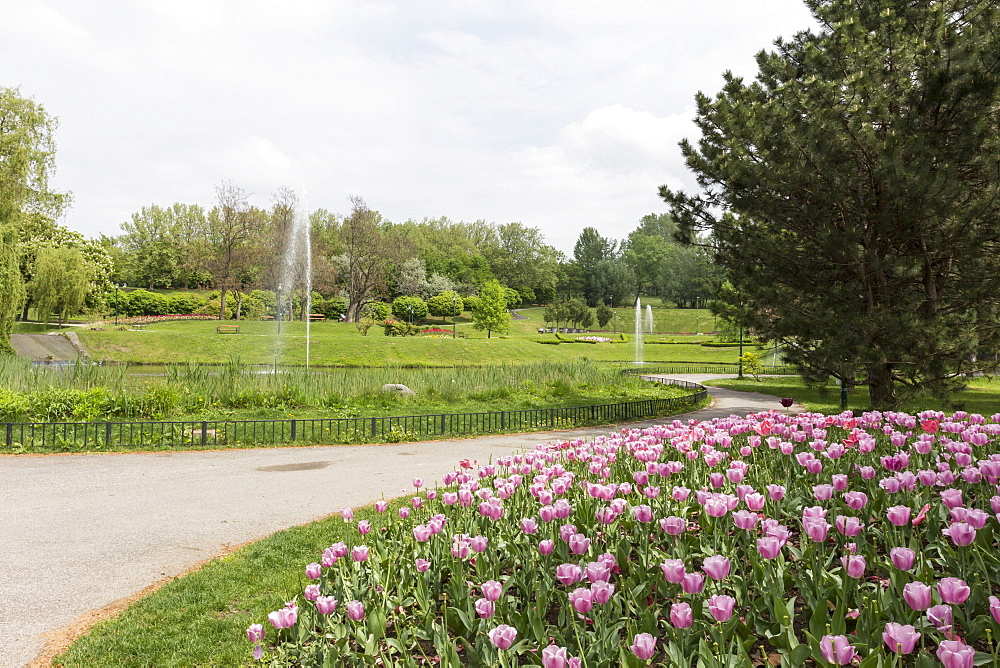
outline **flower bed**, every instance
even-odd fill
[[[304,570],[310,583],[288,604],[248,630],[257,659],[265,653],[278,664],[471,665],[605,666],[610,665],[751,666],[782,656],[785,665],[934,666],[997,665],[996,635],[1000,624],[1000,560],[995,541],[1000,481],[1000,415],[868,413],[861,417],[768,413],[703,422],[681,422],[599,438],[550,444],[485,465],[463,461],[433,490],[414,479],[417,495],[397,509],[398,519],[375,534],[361,521],[354,544],[335,543]]]
[[[579,341],[584,341],[596,343],[611,343],[613,340],[607,337],[593,336],[587,336],[583,337],[577,337],[576,340]]]
[[[219,320],[217,316],[202,314],[170,314],[166,315],[148,315],[125,317],[121,317],[116,320],[118,324],[132,325],[137,324],[149,324],[163,322],[195,320]],[[105,324],[117,324],[115,319],[101,321]]]

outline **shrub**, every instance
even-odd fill
[[[422,298],[415,296],[401,296],[393,300],[391,310],[392,314],[401,320],[412,321],[423,320],[428,314],[428,308],[427,304]]]
[[[126,312],[128,316],[145,315],[158,315],[170,313],[168,300],[165,296],[142,289],[137,289],[127,294],[127,298],[122,301],[126,302]]]
[[[167,297],[166,309],[165,313],[183,315],[196,313],[205,301],[197,295],[192,293],[178,293]]]

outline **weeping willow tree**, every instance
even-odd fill
[[[4,295],[0,302],[0,355],[13,355],[14,351],[10,342],[10,338],[14,320],[26,296],[25,288],[21,277],[13,230],[9,228],[0,228],[0,295]]]

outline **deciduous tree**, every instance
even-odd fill
[[[77,313],[83,304],[90,286],[93,270],[79,249],[66,246],[54,248],[47,248],[39,254],[34,278],[30,287],[39,320],[45,324],[51,315],[57,315],[60,328],[67,318]]]
[[[874,408],[894,408],[906,392],[922,388],[948,389],[1000,349],[1000,75],[1000,4],[978,0],[944,0],[932,3],[903,0],[808,0],[820,28],[776,43],[776,51],[758,54],[759,75],[751,84],[727,72],[723,90],[713,98],[699,94],[696,122],[703,136],[696,145],[685,141],[681,148],[703,191],[694,195],[660,188],[683,232],[710,230],[716,258],[735,288],[728,299],[732,311],[760,337],[782,342],[787,356],[815,380],[833,375],[847,383],[866,385]]]
[[[493,331],[503,334],[507,333],[512,318],[507,308],[507,295],[505,287],[496,281],[488,281],[480,291],[476,307],[473,313],[473,328],[480,331],[486,330],[490,339]]]

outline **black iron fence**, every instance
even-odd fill
[[[693,374],[739,374],[739,364],[723,364],[715,363],[693,364],[671,364],[661,365],[655,363],[621,369],[622,373],[633,375]],[[785,365],[777,366],[763,366],[758,375],[795,375],[799,373],[794,367]],[[750,377],[749,373],[744,366],[744,377]]]
[[[19,452],[30,451],[100,450],[121,447],[206,447],[292,443],[335,444],[373,442],[399,442],[441,437],[565,428],[627,422],[675,414],[695,407],[707,397],[707,390],[699,384],[671,380],[669,384],[692,390],[685,396],[589,406],[490,412],[378,417],[294,419],[283,420],[44,423],[0,423],[5,447]]]

